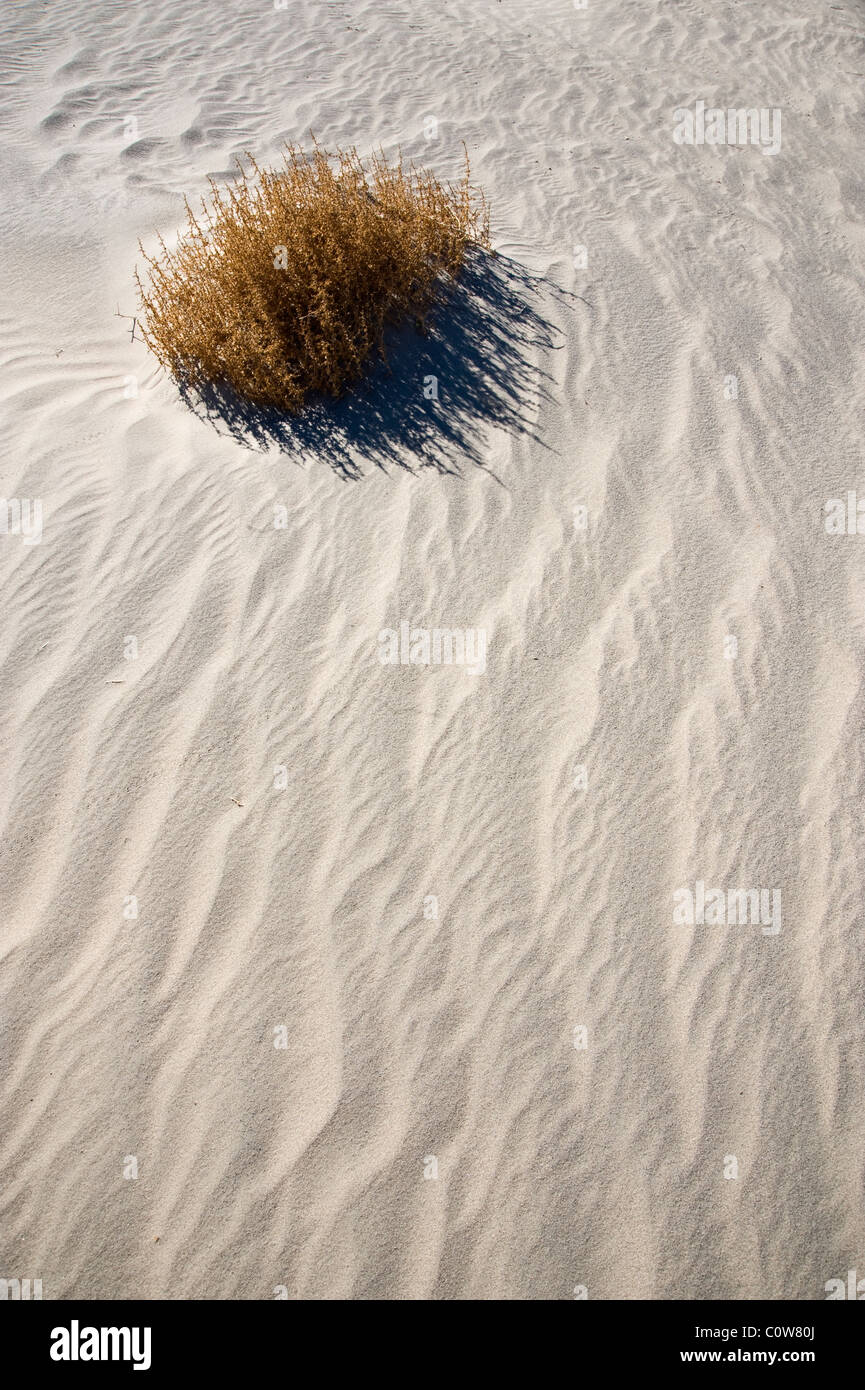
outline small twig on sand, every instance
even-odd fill
[[[131,341],[135,341],[135,330],[137,323],[137,316],[132,316],[119,313],[119,304],[115,312],[115,316],[128,319],[132,319]]]

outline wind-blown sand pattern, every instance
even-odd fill
[[[825,1281],[865,1265],[862,754],[865,536],[827,534],[824,503],[865,487],[862,460],[865,24],[859,3],[634,0],[339,3],[26,1],[3,10],[3,497],[42,500],[42,539],[2,536],[0,1273],[42,1279],[46,1298],[391,1298],[571,1299],[824,1298]],[[446,178],[460,176],[463,139],[492,208],[494,266],[475,265],[429,339],[403,334],[392,364],[344,403],[287,427],[189,410],[132,332],[137,243],[182,226],[183,204],[247,148],[265,163],[311,130],[323,145],[402,151]],[[673,111],[696,104],[781,110],[782,148],[676,143]],[[485,632],[486,666],[381,664],[379,632],[401,624]],[[697,886],[779,892],[781,927],[674,924],[675,892]]]

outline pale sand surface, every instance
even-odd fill
[[[825,1280],[865,1266],[862,754],[865,537],[826,535],[823,502],[862,486],[865,17],[860,3],[594,0],[347,2],[30,1],[6,6],[2,97],[2,494],[43,501],[41,543],[1,535],[0,833],[0,1277],[42,1277],[45,1297],[311,1298],[571,1298],[578,1283],[594,1298],[822,1298]],[[245,148],[265,162],[312,130],[323,144],[402,150],[446,178],[459,175],[463,139],[492,205],[497,282],[485,312],[468,304],[398,352],[395,374],[266,451],[196,419],[130,332],[137,239],[177,233],[184,193],[195,196]],[[782,110],[782,150],[675,144],[672,111],[695,102]],[[380,664],[377,633],[400,622],[487,632],[486,670]],[[697,884],[780,892],[782,929],[673,925],[673,892]]]

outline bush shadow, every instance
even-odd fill
[[[360,479],[368,466],[416,471],[427,466],[441,473],[459,474],[465,465],[488,468],[487,433],[492,426],[541,441],[535,427],[553,380],[540,364],[548,352],[561,344],[560,331],[542,313],[544,294],[574,298],[545,279],[540,281],[512,259],[471,249],[458,280],[447,285],[429,316],[425,333],[411,325],[386,333],[387,362],[373,361],[367,376],[340,399],[311,398],[303,412],[295,416],[250,405],[225,386],[211,385],[201,392],[180,386],[182,398],[197,416],[250,449],[274,449],[300,464],[323,459],[344,479]]]

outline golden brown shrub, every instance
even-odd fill
[[[373,349],[384,355],[384,327],[411,315],[421,327],[442,276],[456,276],[470,242],[490,247],[486,199],[470,187],[467,153],[465,178],[456,185],[440,183],[432,174],[375,155],[365,166],[354,149],[330,156],[315,143],[311,154],[288,145],[281,170],[263,170],[250,156],[251,173],[238,160],[239,182],[221,191],[211,179],[211,198],[203,201],[201,222],[185,202],[189,225],[172,252],[160,237],[161,257],[150,257],[140,248],[150,271],[147,287],[135,273],[144,317],[143,336],[150,349],[180,383],[200,389],[210,383],[225,384],[252,403],[297,412],[310,391],[338,396],[361,375]]]

